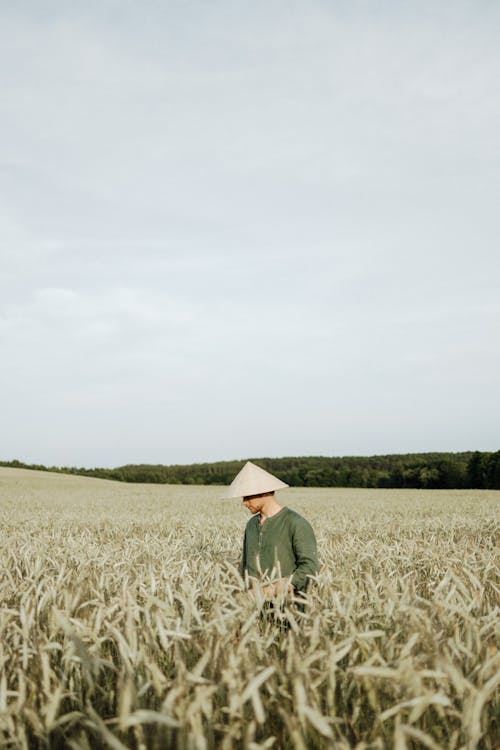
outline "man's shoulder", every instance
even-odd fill
[[[297,511],[287,507],[287,521],[290,527],[290,528],[299,530],[303,529],[305,530],[310,528],[312,532],[312,527],[308,520],[302,516]]]
[[[248,520],[245,529],[258,528],[260,521],[260,514],[257,513],[257,514],[253,516],[249,519]]]
[[[310,525],[308,521],[300,514],[296,511],[288,507],[286,507],[287,514],[286,515],[287,520],[290,524],[295,526],[305,524]]]

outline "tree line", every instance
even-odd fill
[[[309,457],[251,458],[253,462],[274,474],[291,486],[306,487],[412,488],[423,489],[500,489],[500,452],[476,452],[455,453],[423,453],[388,455],[364,457]],[[49,467],[37,464],[27,464],[17,460],[0,462],[0,466],[5,466],[87,476],[129,482],[144,483],[214,485],[228,485],[247,459],[185,465],[172,465],[132,464],[110,469],[105,468]]]

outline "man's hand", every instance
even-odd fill
[[[275,582],[267,585],[260,588],[261,594],[266,598],[272,598],[284,595],[293,594],[294,588],[292,584],[290,583],[288,578],[282,578]]]

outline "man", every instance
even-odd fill
[[[252,579],[256,582],[266,580],[266,584],[261,590],[265,596],[272,597],[286,591],[300,595],[306,592],[310,580],[318,571],[316,541],[314,532],[308,521],[296,512],[279,504],[275,498],[275,491],[289,486],[276,477],[249,461],[245,465],[233,481],[226,495],[229,498],[242,497],[243,505],[251,512],[252,518],[248,521],[245,531],[241,564],[240,569],[243,576]]]

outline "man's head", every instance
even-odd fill
[[[263,495],[274,495],[275,491],[288,487],[288,485],[273,475],[249,461],[248,461],[237,475],[226,492],[224,497],[231,498],[244,498],[244,503],[246,498],[257,498]]]
[[[268,492],[245,496],[242,499],[243,505],[254,515],[262,511],[266,504],[273,500],[274,500],[274,492]]]

